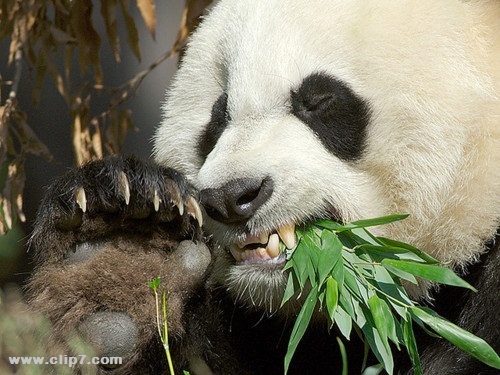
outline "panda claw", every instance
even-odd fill
[[[75,194],[75,198],[78,205],[85,214],[87,207],[87,202],[86,195],[85,191],[83,187],[79,187],[76,192]]]
[[[160,203],[160,199],[158,195],[158,192],[155,188],[153,196],[153,204],[155,212],[158,212],[159,210]]]
[[[195,220],[197,220],[199,227],[202,227],[203,223],[203,217],[200,206],[194,197],[190,196],[187,203],[187,208],[188,214],[192,216]]]
[[[126,205],[128,205],[130,201],[130,187],[127,176],[126,175],[122,170],[119,174],[118,179],[118,183],[121,194],[122,194],[125,201]]]
[[[178,209],[181,217],[184,213],[184,206],[179,188],[178,187],[173,181],[167,181],[166,183],[171,196],[171,201]]]
[[[181,200],[176,203],[175,201],[174,204],[178,207],[180,216],[182,216],[184,213],[184,206],[182,200]]]

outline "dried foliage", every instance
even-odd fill
[[[106,37],[116,62],[120,62],[121,46],[118,24],[122,21],[126,29],[127,44],[139,61],[141,57],[139,35],[129,0],[2,0],[0,4],[0,40],[9,39],[10,43],[8,63],[14,67],[14,78],[7,80],[0,76],[0,87],[8,90],[5,102],[0,102],[0,172],[0,234],[5,233],[18,219],[24,221],[22,206],[22,195],[25,182],[24,163],[28,154],[39,155],[51,161],[51,153],[35,134],[17,100],[18,87],[22,79],[33,79],[32,97],[35,104],[40,102],[44,82],[47,75],[53,81],[60,95],[65,99],[71,118],[71,130],[76,165],[107,155],[119,152],[128,131],[134,129],[130,109],[126,108],[126,101],[134,95],[145,77],[159,64],[182,49],[188,35],[197,25],[204,9],[212,0],[187,0],[177,40],[174,46],[146,69],[136,75],[119,87],[105,87],[101,63],[102,39],[95,27],[94,21],[102,22],[106,31]],[[135,4],[151,36],[155,37],[156,17],[154,0],[136,0]],[[107,109],[98,115],[91,115],[96,111],[92,108],[91,98],[98,92],[105,92],[110,98]],[[100,18],[95,15],[94,6],[100,6]],[[23,74],[23,64],[28,66],[31,74]]]
[[[181,53],[186,44],[187,39],[191,32],[195,30],[201,20],[202,15],[204,10],[214,1],[212,0],[186,0],[186,3],[182,17],[181,23],[176,41],[171,51],[171,55],[177,53]]]

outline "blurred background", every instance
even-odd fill
[[[72,144],[71,124],[73,120],[68,109],[68,105],[59,93],[52,79],[45,77],[39,103],[35,106],[32,99],[32,93],[35,82],[33,70],[24,62],[22,68],[22,76],[17,93],[18,106],[27,114],[27,122],[42,142],[47,146],[53,157],[52,162],[37,156],[29,155],[26,160],[26,177],[23,208],[26,218],[24,224],[18,221],[6,235],[0,236],[0,288],[11,282],[22,284],[32,268],[30,253],[26,251],[25,244],[31,230],[38,206],[45,189],[53,180],[75,164],[75,155]],[[156,1],[156,21],[155,40],[151,35],[134,0],[131,1],[129,11],[133,18],[138,31],[141,56],[140,62],[127,42],[127,32],[123,19],[117,17],[121,48],[120,55],[121,62],[117,63],[106,35],[106,28],[100,13],[100,2],[95,0],[92,13],[95,29],[102,38],[101,57],[104,85],[114,87],[122,85],[148,66],[166,52],[171,50],[176,40],[185,5],[185,0]],[[125,105],[132,110],[132,119],[137,131],[127,132],[122,153],[132,153],[144,158],[149,157],[152,149],[151,140],[155,128],[160,121],[161,115],[160,109],[166,89],[172,76],[176,70],[178,58],[177,54],[164,61],[147,75],[135,95]],[[0,40],[0,74],[3,81],[12,80],[15,73],[14,64],[8,64],[10,38],[6,37]],[[95,114],[105,109],[110,99],[103,94],[92,97]],[[2,83],[2,104],[5,103],[8,87]],[[4,171],[0,178],[8,179]],[[102,100],[102,108],[98,107]]]

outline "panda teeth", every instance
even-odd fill
[[[292,249],[294,248],[296,244],[295,233],[295,224],[291,223],[291,224],[284,225],[277,229],[279,236],[285,245],[288,249]]]
[[[262,232],[256,235],[252,234],[248,234],[244,240],[230,246],[230,251],[236,261],[240,262],[248,260],[257,260],[261,259],[270,260],[277,258],[280,254],[280,239],[288,249],[292,249],[296,246],[295,229],[295,224],[291,223],[278,228],[276,232],[270,234],[266,232]]]
[[[244,252],[242,252],[238,245],[234,244],[229,247],[230,251],[235,260],[238,262],[242,261],[242,254],[243,256]]]
[[[273,234],[269,236],[269,240],[266,249],[265,249],[270,258],[275,258],[280,255],[279,243],[279,239],[278,234],[274,233]]]
[[[258,235],[249,235],[246,237],[244,241],[238,243],[238,247],[241,249],[250,244],[267,244],[269,237],[268,233],[263,232]]]
[[[263,259],[268,259],[270,256],[270,254],[268,254],[268,250],[269,249],[260,247],[256,249],[257,254]]]

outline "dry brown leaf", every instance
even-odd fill
[[[128,131],[135,130],[130,110],[121,107],[135,93],[145,76],[169,56],[166,54],[120,87],[107,89],[112,98],[106,111],[89,121],[90,92],[104,88],[100,62],[101,38],[94,27],[95,15],[93,8],[95,2],[87,0],[52,0],[48,1],[34,0],[1,0],[0,5],[0,40],[10,42],[9,56],[3,57],[13,63],[14,77],[6,86],[11,90],[11,95],[0,95],[4,98],[11,97],[7,103],[0,103],[0,165],[8,168],[9,176],[0,188],[0,233],[6,232],[18,220],[24,220],[22,193],[25,181],[24,160],[29,153],[42,156],[50,160],[52,157],[47,147],[43,144],[29,125],[25,114],[18,109],[15,99],[19,85],[27,70],[19,68],[25,65],[36,74],[32,94],[35,101],[39,103],[45,78],[49,76],[54,82],[61,96],[65,99],[72,117],[72,134],[76,160],[78,164],[103,156],[103,152],[116,153],[121,151]],[[110,46],[116,60],[120,60],[120,43],[117,23],[118,1],[123,15],[128,44],[137,58],[141,58],[138,32],[136,22],[139,12],[131,13],[130,0],[101,0],[101,14]],[[197,24],[199,16],[211,0],[191,0],[186,2],[186,12],[182,27],[183,32],[179,40],[179,45],[183,44],[187,36]],[[156,18],[154,0],[134,0],[151,35],[155,38]],[[80,66],[80,81],[72,70],[76,57]],[[94,75],[89,79],[88,70]]]
[[[3,196],[9,197],[8,199],[4,199],[2,203],[3,203],[1,208],[3,212],[2,211],[2,215],[4,226],[4,233],[12,228],[13,219],[12,214],[11,203],[9,199],[10,197],[10,189],[7,189],[7,185],[3,192]]]
[[[72,129],[72,133],[73,147],[75,155],[77,165],[82,165],[84,160],[84,150],[82,150],[82,146],[81,137],[82,131],[81,118],[79,113],[75,113],[73,118]]]
[[[55,84],[57,88],[60,95],[69,103],[69,89],[66,83],[61,75],[58,70],[56,65],[52,59],[48,55],[46,49],[41,49],[38,57],[38,61],[41,66],[49,73],[49,75]]]
[[[93,160],[95,158],[99,159],[103,157],[102,144],[102,140],[100,128],[98,122],[93,122],[94,133],[92,134],[91,135],[91,142],[93,154],[92,156]]]
[[[117,0],[101,0],[101,14],[104,20],[105,25],[109,43],[116,61],[120,63],[120,44],[118,31],[117,20]]]
[[[188,36],[193,32],[201,21],[201,17],[204,11],[214,0],[186,0],[181,22],[178,33],[177,38],[171,50],[171,56],[183,49],[187,41]]]
[[[146,25],[154,40],[155,37],[156,23],[156,18],[155,5],[154,0],[137,0],[137,5],[140,11]]]
[[[127,34],[127,41],[133,52],[139,61],[141,60],[141,56],[139,44],[139,37],[137,29],[133,18],[130,14],[129,10],[130,4],[129,0],[120,0],[120,3],[125,23]]]
[[[0,235],[4,235],[7,231],[5,217],[4,219],[3,211],[4,199],[3,201],[1,194],[0,196]]]
[[[47,69],[47,65],[48,64],[44,63],[42,56],[36,59],[36,63],[35,67],[36,71],[36,78],[33,86],[32,93],[32,99],[35,105],[38,105],[40,102],[42,88],[46,77]]]
[[[18,158],[11,163],[8,168],[8,182],[10,185],[10,198],[12,203],[10,207],[16,209],[16,215],[19,220],[23,222],[25,221],[25,216],[22,210],[22,193],[24,189],[25,179],[24,160]],[[13,228],[10,225],[9,228]]]
[[[13,116],[18,128],[18,133],[21,140],[23,144],[23,152],[43,157],[49,161],[53,160],[53,157],[48,148],[38,137],[28,124],[26,114],[21,112],[16,111]]]
[[[98,83],[102,83],[103,78],[99,55],[101,44],[101,38],[94,28],[92,20],[92,13],[93,5],[92,1],[84,0],[73,0],[70,12],[70,23],[73,30],[74,34],[78,41],[79,49],[79,56],[80,68],[82,72],[86,72],[90,63],[94,70],[94,80]]]
[[[56,44],[65,45],[69,43],[75,43],[78,41],[74,37],[70,35],[66,32],[50,24],[49,29],[54,41]]]
[[[98,122],[94,119],[90,120],[89,116],[90,106],[90,95],[83,99],[80,95],[76,97],[72,106],[74,109],[72,112],[73,121],[72,128],[72,133],[73,145],[75,153],[75,158],[77,165],[81,165],[92,160],[98,159],[103,157],[101,131]]]

